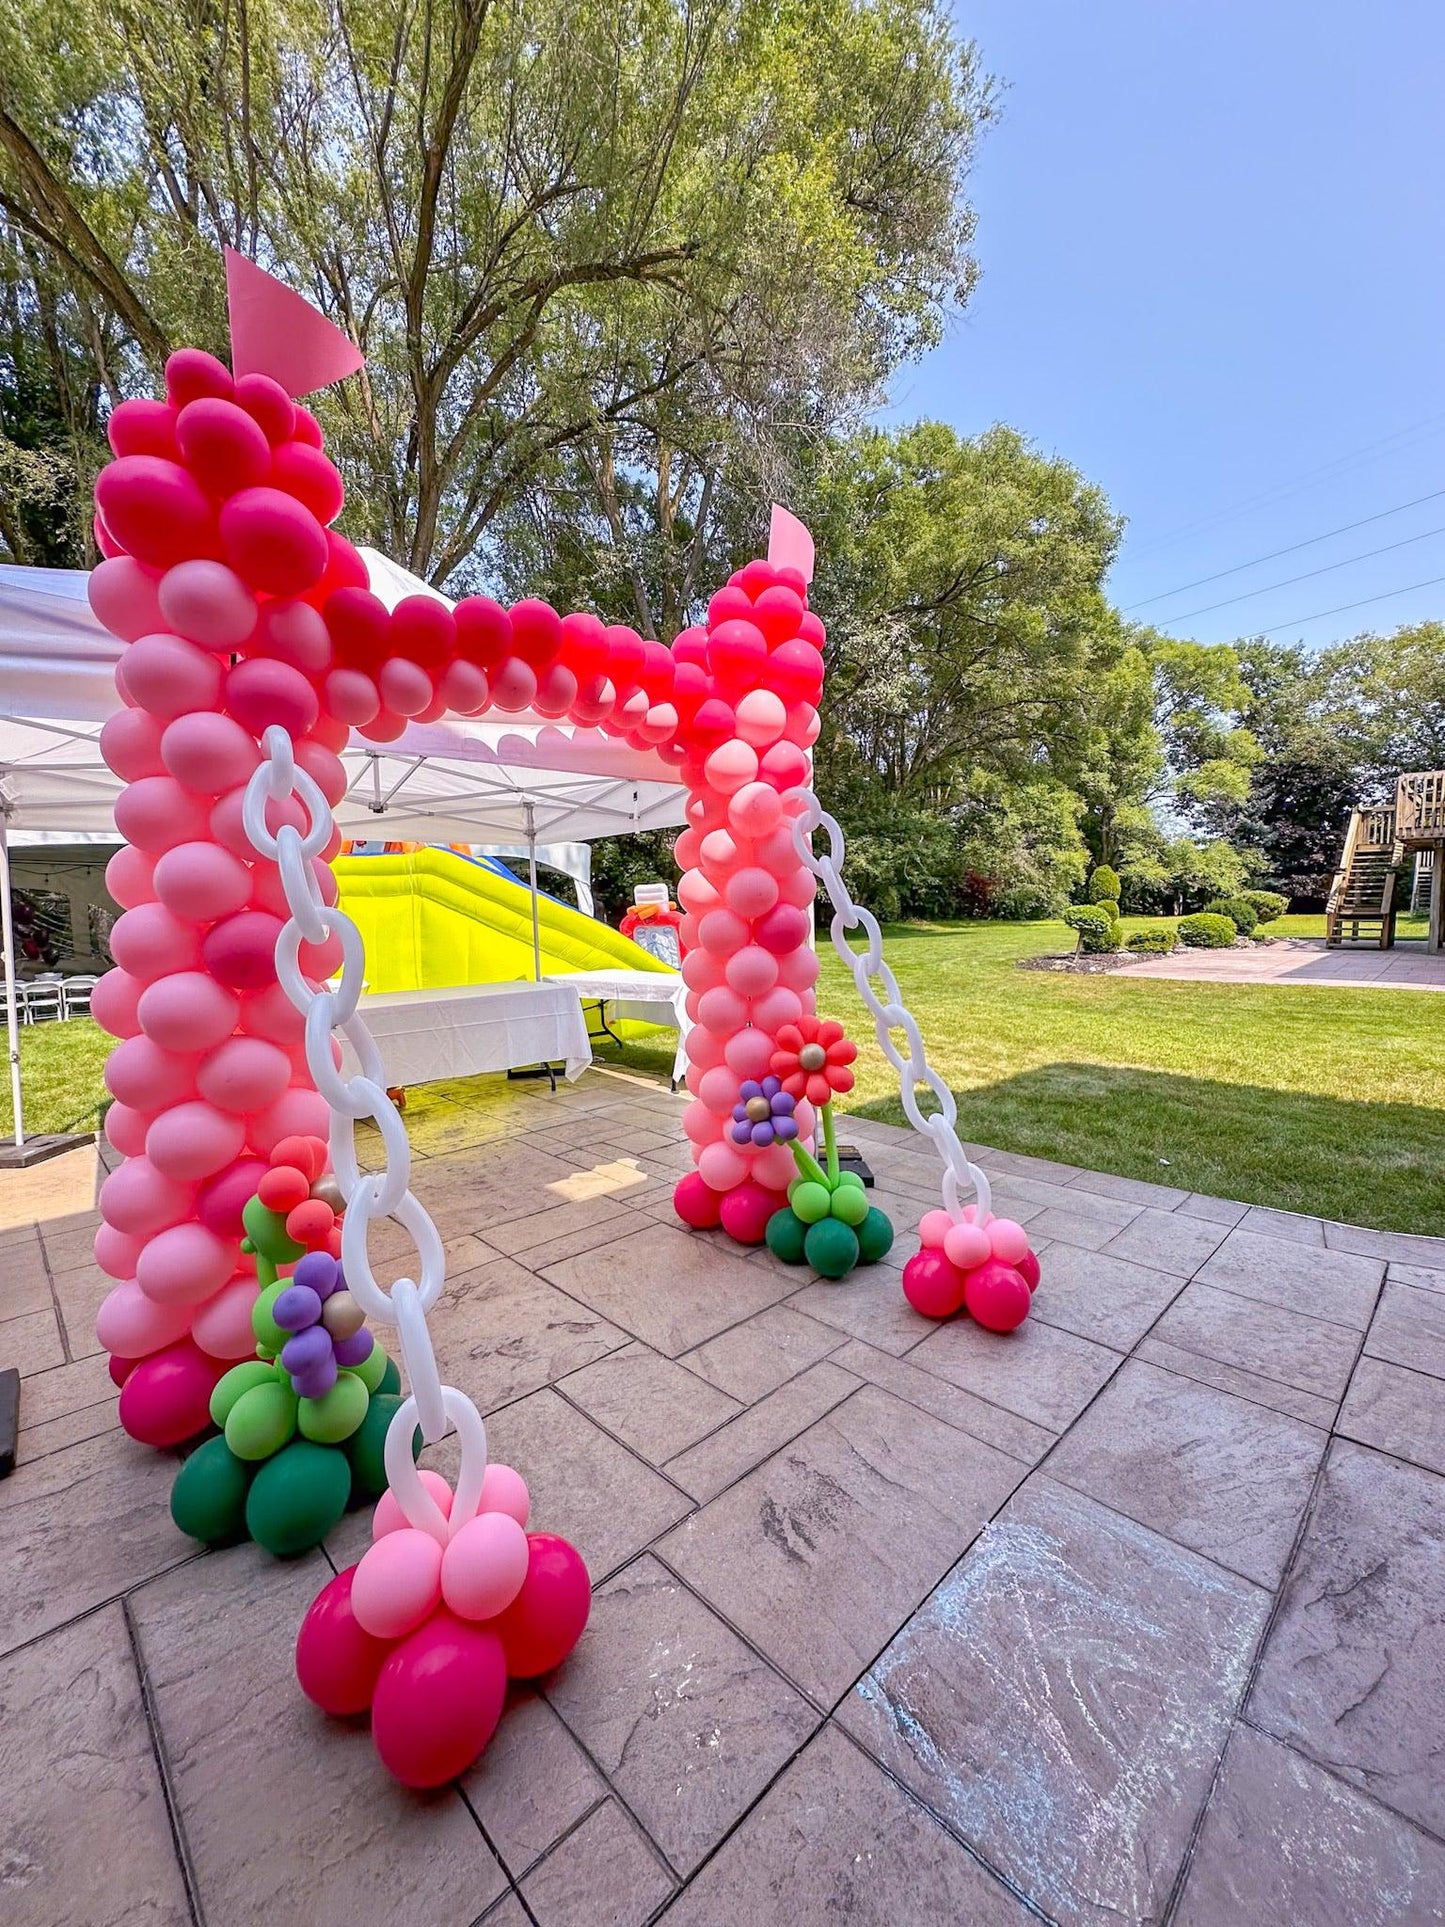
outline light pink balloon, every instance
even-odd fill
[[[350,786],[345,766],[337,755],[315,740],[308,738],[297,742],[295,750],[295,761],[317,784],[333,809],[339,804]]]
[[[715,881],[731,876],[743,859],[739,846],[728,831],[719,829],[709,832],[701,838],[699,849],[700,859],[709,877]]]
[[[125,1233],[104,1222],[97,1228],[94,1245],[96,1265],[111,1278],[119,1280],[133,1280],[136,1266],[143,1243],[142,1239]]]
[[[106,887],[112,897],[127,910],[154,899],[154,866],[156,859],[129,845],[124,845],[110,858],[105,871]],[[142,713],[127,710],[126,715]]]
[[[777,960],[778,981],[791,990],[800,992],[810,989],[816,982],[820,973],[820,960],[815,952],[805,946],[788,953]]]
[[[740,1183],[748,1174],[748,1161],[737,1148],[724,1140],[704,1145],[698,1154],[697,1169],[704,1182],[714,1190],[725,1191]]]
[[[724,1134],[725,1120],[698,1098],[687,1107],[682,1116],[684,1132],[694,1144],[704,1144],[716,1141]],[[698,1073],[699,1083],[702,1076],[712,1076],[712,1072]]]
[[[312,677],[319,677],[331,668],[334,654],[329,631],[321,613],[307,602],[297,599],[284,599],[266,604],[262,612],[260,628],[264,652]]]
[[[255,739],[234,719],[216,711],[196,711],[176,719],[167,726],[161,741],[161,756],[168,772],[197,795],[215,796],[245,785],[261,759]]]
[[[811,908],[817,892],[817,880],[807,869],[800,867],[781,880],[779,887],[780,898],[792,905],[802,909]]]
[[[727,959],[748,942],[749,930],[747,920],[725,906],[708,911],[700,920],[698,934],[701,947],[716,956]]]
[[[377,717],[381,708],[380,696],[374,681],[368,674],[353,668],[338,668],[329,672],[324,682],[324,697],[327,714],[354,727],[366,726]]]
[[[521,1474],[510,1466],[499,1462],[491,1462],[484,1473],[478,1509],[479,1513],[504,1513],[525,1529],[530,1514],[530,1498],[528,1488]]]
[[[948,1212],[940,1208],[934,1208],[921,1216],[919,1228],[920,1244],[926,1248],[942,1248],[948,1232],[954,1221]]]
[[[180,1223],[162,1231],[148,1241],[138,1260],[136,1281],[145,1295],[160,1304],[189,1307],[203,1303],[231,1279],[237,1254],[235,1241],[222,1238],[198,1223]]]
[[[701,860],[701,850],[702,836],[696,828],[688,828],[680,833],[675,840],[673,848],[673,858],[679,869],[691,874],[702,874],[697,868]]]
[[[286,1051],[276,1044],[255,1036],[237,1036],[228,1039],[201,1061],[196,1080],[201,1096],[221,1110],[245,1117],[279,1100],[291,1081],[292,1063]]]
[[[147,1132],[151,1121],[150,1115],[114,1101],[107,1107],[104,1123],[105,1136],[110,1145],[124,1157],[137,1157],[145,1154]]]
[[[735,1074],[724,1065],[701,1073],[697,1095],[709,1111],[724,1119],[730,1115],[739,1098],[739,1081]]]
[[[125,1040],[135,1037],[140,1029],[137,1005],[143,984],[123,970],[115,969],[105,974],[93,989],[90,1002],[91,1015],[101,1028],[117,1039]]]
[[[773,692],[765,689],[753,689],[745,694],[736,705],[736,718],[738,735],[744,743],[756,749],[765,749],[782,736],[787,719],[787,710],[781,699]]]
[[[800,1174],[789,1150],[783,1144],[775,1143],[753,1153],[751,1174],[756,1181],[770,1189],[785,1192],[788,1185]]]
[[[291,1004],[280,984],[276,983],[243,1000],[240,1025],[246,1034],[263,1038],[287,1047],[304,1036],[304,1018]]]
[[[117,831],[125,841],[156,857],[183,842],[203,840],[207,834],[209,814],[206,802],[183,787],[169,775],[155,775],[133,782],[115,799],[114,814]]]
[[[146,1132],[145,1153],[158,1170],[178,1179],[202,1179],[220,1172],[238,1157],[246,1142],[246,1126],[241,1118],[197,1098],[159,1114]]]
[[[256,851],[244,829],[243,814],[244,786],[236,788],[221,796],[210,810],[207,821],[210,835],[233,854],[248,860],[256,858]],[[304,832],[307,826],[306,812],[294,796],[279,801],[267,800],[266,823],[273,835],[285,822]]]
[[[145,710],[128,707],[109,716],[102,725],[98,740],[102,758],[110,769],[125,782],[133,782],[144,777],[165,774],[165,768],[161,754],[162,722]]]
[[[373,1542],[393,1532],[409,1529],[409,1522],[389,1488],[380,1497],[374,1510],[371,1523],[371,1533]],[[454,1497],[452,1489],[443,1476],[428,1468],[418,1468],[418,1477],[423,1487],[436,1503],[444,1518],[449,1518]]]
[[[961,1271],[972,1270],[986,1261],[991,1255],[990,1239],[987,1230],[973,1223],[958,1223],[954,1222],[944,1236],[943,1249],[950,1262]]]
[[[709,1028],[725,1033],[741,1028],[748,1018],[748,1006],[746,1000],[735,991],[725,985],[704,991],[699,998],[699,1020]]]
[[[760,946],[750,943],[737,952],[726,964],[726,980],[730,987],[744,997],[757,998],[771,990],[779,978],[779,964],[777,958]]]
[[[490,693],[486,673],[479,666],[460,657],[448,667],[442,680],[441,691],[450,709],[460,714],[471,715],[479,713],[488,705]]]
[[[188,1212],[194,1197],[194,1187],[168,1178],[154,1168],[146,1157],[128,1159],[102,1183],[98,1204],[104,1220],[118,1230],[144,1239],[174,1224]]]
[[[196,1061],[193,1055],[167,1051],[144,1035],[136,1035],[119,1044],[109,1055],[102,1074],[107,1087],[117,1101],[151,1115],[194,1096]]]
[[[689,870],[681,877],[677,892],[678,901],[683,908],[701,918],[720,904],[721,899],[717,890],[698,870]]]
[[[778,794],[770,785],[755,782],[745,785],[731,797],[728,812],[729,823],[738,834],[753,839],[767,836],[782,819],[782,806]]]
[[[131,644],[124,659],[127,688],[138,704],[167,721],[191,711],[215,709],[219,702],[224,679],[220,664],[212,654],[176,635],[154,633]]]
[[[160,580],[158,601],[168,627],[209,650],[224,653],[239,649],[251,636],[257,624],[258,602],[238,576],[221,561],[194,559],[175,564]]]
[[[234,1031],[240,1011],[238,1000],[203,972],[187,970],[165,978],[149,986],[140,998],[138,1012],[145,1035],[164,1049],[184,1054],[211,1050]]]
[[[650,705],[640,725],[635,733],[644,745],[657,746],[673,740],[677,731],[680,716],[672,703],[663,702]]]
[[[687,1057],[690,1066],[702,1070],[708,1070],[723,1062],[724,1039],[710,1031],[694,1026],[689,1032],[686,1042]]]
[[[754,865],[737,870],[729,879],[724,887],[724,895],[729,907],[739,915],[750,919],[762,916],[772,909],[778,898],[778,885],[774,877],[765,869]]]
[[[700,993],[714,988],[723,983],[725,965],[722,957],[704,949],[693,950],[682,962],[682,979],[689,989]]]
[[[116,1285],[103,1301],[96,1316],[96,1337],[104,1350],[119,1358],[136,1359],[147,1356],[185,1336],[190,1324],[190,1311],[186,1305],[162,1305],[148,1297],[133,1278],[127,1278]]]
[[[325,1100],[316,1091],[293,1086],[274,1104],[252,1118],[248,1133],[251,1146],[262,1155],[269,1155],[271,1148],[284,1137],[298,1135],[326,1138],[329,1132],[330,1112]]]
[[[1007,1263],[1016,1265],[1029,1251],[1029,1242],[1026,1230],[1016,1222],[1005,1218],[992,1218],[985,1227],[993,1255]]]
[[[742,787],[756,780],[758,772],[758,759],[756,751],[745,741],[734,739],[720,745],[708,755],[705,765],[705,774],[707,782],[722,794],[729,796]]]
[[[252,1309],[259,1293],[259,1286],[255,1276],[235,1276],[212,1296],[194,1309],[189,1330],[196,1345],[210,1356],[226,1360],[239,1360],[254,1357],[256,1340],[251,1320]]]
[[[250,901],[253,880],[247,865],[222,847],[208,840],[179,845],[163,854],[157,861],[154,878],[159,904],[178,919],[190,919],[195,923],[209,922],[234,913]],[[194,955],[178,951],[170,969],[195,967],[200,961],[199,932],[195,932]],[[126,913],[134,917],[144,913],[139,910]]]
[[[563,663],[555,662],[538,678],[534,705],[540,715],[550,718],[560,718],[568,714],[577,696],[578,684],[575,674]]]
[[[529,1540],[522,1526],[503,1511],[479,1513],[457,1530],[445,1549],[441,1570],[442,1597],[449,1609],[463,1618],[476,1621],[489,1619],[505,1609],[520,1592],[529,1568]]]
[[[798,993],[779,984],[751,1002],[748,1015],[757,1027],[775,1033],[784,1023],[795,1023],[804,1012]]]
[[[104,627],[123,641],[130,642],[163,626],[157,591],[158,581],[129,555],[119,555],[102,560],[90,574],[87,583],[87,596],[91,609]]]
[[[427,1532],[408,1526],[375,1540],[354,1569],[351,1597],[352,1612],[361,1629],[378,1639],[401,1639],[430,1616],[441,1597],[442,1546]]]
[[[767,1032],[756,1028],[746,1028],[739,1031],[727,1040],[724,1055],[729,1068],[741,1079],[760,1080],[769,1073],[774,1044]]]
[[[527,709],[533,704],[537,691],[537,677],[530,664],[519,657],[509,657],[494,669],[490,677],[490,693],[493,706],[505,712],[516,712]]]

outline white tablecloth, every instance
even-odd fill
[[[591,1051],[581,1007],[574,994],[547,980],[441,988],[363,996],[358,1011],[376,1038],[390,1086],[404,1087],[444,1079],[564,1061],[568,1080],[577,1079],[591,1064]],[[355,1056],[342,1039],[347,1071],[356,1071]]]
[[[618,969],[558,974],[545,981],[570,987],[584,1003],[601,1001],[608,1006],[612,1016],[678,1029],[679,1036],[673,1071],[673,1086],[680,1084],[687,1070],[686,1039],[691,1026],[685,1007],[686,989],[680,974]]]

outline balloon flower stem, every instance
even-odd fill
[[[829,1188],[828,1177],[824,1170],[806,1149],[795,1140],[790,1146],[795,1163],[804,1178]]]
[[[828,1181],[830,1189],[836,1189],[840,1175],[840,1167],[832,1114],[831,1104],[825,1104],[822,1108],[823,1131],[826,1150]]]

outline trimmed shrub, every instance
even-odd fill
[[[1208,948],[1232,946],[1238,934],[1237,927],[1231,917],[1208,912],[1201,912],[1182,919],[1178,926],[1178,937],[1185,946]]]
[[[1126,939],[1126,948],[1139,955],[1168,955],[1176,948],[1177,934],[1173,925],[1166,927],[1155,927],[1137,932]]]
[[[1117,900],[1105,899],[1098,902],[1092,906],[1105,912],[1109,917],[1111,921],[1117,923],[1120,917],[1120,905]]]
[[[1240,936],[1251,937],[1257,927],[1258,917],[1252,906],[1242,897],[1217,898],[1205,906],[1205,913],[1227,917],[1234,923]]]
[[[1091,954],[1109,953],[1120,948],[1120,938],[1116,922],[1110,918],[1102,906],[1094,905],[1074,906],[1065,913],[1063,919],[1065,925],[1078,933],[1080,951]]]
[[[1279,893],[1265,890],[1246,890],[1238,893],[1239,900],[1249,904],[1255,911],[1258,923],[1265,924],[1272,922],[1284,914],[1288,906],[1288,898]]]
[[[1086,892],[1088,901],[1095,904],[1110,902],[1117,904],[1120,894],[1120,882],[1118,874],[1110,865],[1098,865],[1089,878]]]

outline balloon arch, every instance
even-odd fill
[[[904,1287],[918,1310],[1008,1329],[1025,1315],[1038,1266],[1018,1225],[991,1217],[986,1181],[958,1145],[951,1096],[931,1072],[868,915],[851,904],[838,871],[842,843],[809,787],[824,676],[824,626],[807,605],[813,543],[795,518],[775,509],[769,555],[738,571],[670,648],[587,613],[559,614],[543,602],[377,600],[357,551],[333,529],[344,494],[315,417],[294,399],[356,369],[356,348],[310,308],[240,257],[227,255],[235,371],[190,348],[168,359],[163,400],[126,401],[108,422],[114,457],[96,481],[94,612],[127,645],[115,679],[125,706],[101,730],[103,757],[123,783],[108,885],[124,909],[92,1010],[114,1037],[105,1134],[124,1160],[102,1186],[95,1258],[115,1282],[97,1318],[131,1436],[167,1447],[221,1425],[178,1474],[172,1508],[186,1529],[213,1541],[245,1531],[280,1554],[316,1541],[348,1502],[380,1497],[371,1552],[321,1594],[304,1626],[297,1661],[308,1693],[336,1713],[372,1708],[377,1747],[400,1778],[427,1785],[461,1770],[495,1725],[506,1680],[557,1664],[586,1621],[586,1570],[565,1542],[526,1532],[526,1486],[509,1468],[486,1465],[484,1431],[468,1399],[439,1383],[424,1320],[441,1286],[439,1240],[408,1189],[405,1139],[356,1010],[363,962],[329,869],[348,736],[392,742],[411,720],[529,711],[649,747],[680,771],[689,823],[677,840],[692,1101],[682,1118],[697,1167],[676,1188],[679,1216],[835,1275],[884,1248],[891,1231],[837,1167],[830,1103],[852,1080],[841,1026],[817,1018],[811,912],[820,879],[835,904],[833,930],[901,1078],[905,1109],[941,1152],[943,1206],[926,1214]],[[367,1223],[390,1212],[413,1232],[422,1280],[381,1290],[365,1257]],[[429,1441],[457,1428],[465,1446],[457,1491],[413,1466],[418,1426]],[[365,1115],[381,1124],[389,1170],[363,1174],[350,1130]],[[394,1324],[413,1393],[403,1404],[396,1369],[362,1321]],[[363,1075],[342,1080],[336,1028],[356,1044]],[[814,856],[810,833],[822,825],[831,849]],[[940,1100],[925,1116],[920,1081]]]

